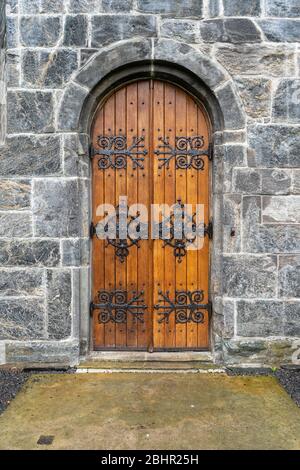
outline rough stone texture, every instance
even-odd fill
[[[46,176],[59,175],[61,171],[60,138],[54,135],[44,136],[21,136],[7,137],[6,147],[0,149],[0,174],[5,177],[18,176]]]
[[[131,38],[141,34],[145,37],[156,36],[156,18],[152,16],[139,15],[134,17],[127,15],[114,16],[108,15],[102,15],[92,17],[92,32],[91,47],[102,47],[112,42]]]
[[[59,265],[60,260],[60,253],[59,242],[55,240],[6,240],[0,239],[0,266],[12,267],[23,266],[47,266],[51,267]]]
[[[296,168],[300,166],[300,128],[298,127],[275,125],[258,125],[258,126],[249,126],[249,147],[251,151],[249,154],[249,166],[260,166],[270,168]]]
[[[19,299],[9,300],[0,299],[0,315],[1,319],[0,328],[0,339],[3,340],[18,340],[39,339],[45,337],[44,320],[44,303],[43,299]]]
[[[270,19],[266,20],[259,20],[258,24],[269,41],[280,42],[296,42],[300,41],[300,21],[296,20],[284,19]]]
[[[52,339],[59,340],[67,338],[71,333],[71,302],[72,298],[71,283],[71,274],[70,270],[47,270],[47,296],[46,300],[47,306],[48,330],[49,338]]]
[[[261,12],[260,0],[223,0],[224,15],[229,16],[259,16]]]
[[[262,78],[254,78],[236,77],[234,83],[238,88],[240,97],[241,97],[246,112],[250,117],[255,118],[266,117],[270,115],[271,105],[271,91],[272,81],[268,79]]]
[[[189,43],[195,43],[199,42],[200,35],[198,22],[191,20],[182,20],[166,19],[161,22],[160,29],[160,35],[163,37],[176,39],[182,41]]]
[[[40,237],[74,237],[78,234],[79,218],[78,183],[76,180],[59,180],[55,181],[49,180],[39,180],[34,182],[33,191],[33,213],[35,234]]]
[[[32,47],[51,47],[56,46],[59,40],[61,32],[62,23],[60,17],[50,16],[49,17],[42,15],[41,16],[37,15],[38,16],[25,16],[20,18],[20,41],[23,46]]]
[[[265,0],[265,7],[267,16],[280,17],[285,17],[298,18],[300,15],[300,9],[299,0]]]
[[[300,298],[300,255],[293,256],[279,256],[279,296],[287,298]]]
[[[42,51],[36,51],[28,50],[23,56],[23,61],[22,65],[23,71],[23,86],[35,88],[59,88],[65,85],[70,78],[73,72],[77,69],[78,63],[77,52],[69,49],[62,49],[51,53]]]
[[[137,0],[137,9],[142,12],[149,13],[159,13],[159,14],[177,17],[195,17],[202,18],[203,0],[185,0],[183,3],[182,1],[164,0],[163,2],[155,0]]]
[[[231,255],[224,256],[224,292],[226,296],[231,297],[249,298],[256,297],[272,298],[276,295],[277,273],[277,260],[275,256],[243,256],[243,257]]]
[[[262,219],[264,223],[300,223],[300,196],[272,196],[265,196],[262,200]]]
[[[237,304],[237,332],[238,336],[254,337],[283,336],[289,336],[292,332],[292,336],[299,336],[300,332],[299,316],[300,314],[300,302],[285,302],[272,300],[268,301],[262,300],[264,301],[239,301]]]
[[[64,32],[64,45],[67,46],[83,46],[81,47],[87,46],[88,36],[87,38],[88,24],[87,17],[83,15],[78,15],[74,16],[67,16],[65,21]]]
[[[299,123],[300,117],[300,80],[290,80],[282,80],[277,88],[273,104],[273,115],[274,119],[281,122],[284,120],[295,124]]]
[[[31,191],[31,183],[27,180],[8,180],[2,179],[0,182],[0,211],[9,210],[25,210],[30,209]]]
[[[13,269],[15,270],[1,269],[0,267],[0,297],[13,297],[28,296],[35,297],[44,295],[44,286],[43,288],[44,280],[43,273],[42,269],[37,269],[33,268],[29,269]]]
[[[236,44],[244,43],[261,42],[261,36],[260,32],[252,21],[248,19],[234,19],[219,19],[206,21],[202,21],[200,24],[201,36],[204,41],[210,43],[221,42],[238,43]]]
[[[6,16],[0,13],[0,296],[6,303],[11,324],[3,323],[8,338],[0,344],[1,356],[11,363],[16,361],[73,364],[78,361],[79,347],[84,355],[89,349],[90,253],[89,226],[91,218],[90,198],[91,178],[89,154],[88,108],[94,112],[101,80],[110,81],[112,72],[138,62],[144,65],[174,63],[179,77],[183,69],[191,74],[187,89],[201,79],[204,97],[210,103],[215,147],[212,165],[212,213],[215,223],[212,259],[211,299],[213,304],[212,327],[212,348],[215,360],[232,364],[269,364],[292,361],[293,341],[300,337],[298,317],[300,232],[299,225],[300,165],[299,2],[279,0],[88,0],[7,0]],[[43,319],[43,328],[25,327],[21,314],[25,309],[29,318],[40,315],[37,324]]]
[[[22,133],[27,132],[46,133],[54,131],[54,103],[52,92],[36,91],[9,91],[7,97],[7,106],[8,114],[7,129],[8,133]]]
[[[223,45],[217,46],[216,54],[216,58],[231,74],[246,75],[265,75],[277,77],[289,75],[295,71],[294,56],[294,50],[288,45],[257,45]]]

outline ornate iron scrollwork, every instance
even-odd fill
[[[158,156],[163,155],[158,159],[161,163],[158,168],[161,169],[165,166],[169,170],[170,161],[175,158],[176,164],[176,169],[188,169],[203,170],[205,165],[203,158],[203,156],[208,156],[210,159],[211,151],[211,145],[208,150],[202,150],[204,146],[204,136],[195,136],[193,137],[175,137],[175,147],[170,144],[169,137],[159,137],[159,140],[162,142],[154,152]]]
[[[97,303],[91,303],[91,313],[95,310],[99,310],[98,319],[99,324],[105,324],[111,322],[119,324],[128,322],[127,321],[128,314],[132,315],[135,322],[144,323],[144,314],[147,307],[144,302],[143,295],[144,297],[144,291],[137,292],[132,290],[130,299],[129,294],[126,290],[123,290],[108,291],[104,290],[97,293]]]
[[[198,291],[176,291],[174,300],[170,300],[170,293],[168,290],[165,294],[161,291],[159,291],[160,298],[158,304],[154,305],[154,309],[158,311],[158,315],[163,316],[158,321],[158,323],[169,323],[170,315],[175,314],[175,323],[179,324],[190,323],[204,324],[205,318],[204,313],[200,310],[211,310],[211,304],[203,304],[204,292],[200,290]]]
[[[163,247],[169,246],[173,248],[174,255],[180,264],[182,262],[182,258],[186,256],[188,246],[194,243],[196,236],[190,238],[186,237],[185,232],[183,226],[181,226],[182,238],[180,239],[175,238],[175,216],[174,211],[170,216],[163,220],[159,225],[159,238],[164,242]],[[184,209],[184,205],[180,199],[177,201],[178,207],[181,211],[179,218],[182,222],[186,217],[188,223],[190,224],[194,234],[195,233],[196,227],[196,213],[189,215],[185,213]],[[168,224],[169,228],[170,238],[164,238],[164,233],[163,227]],[[180,232],[180,226],[179,229]]]
[[[131,160],[133,170],[138,168],[143,169],[144,158],[148,152],[144,147],[143,140],[144,142],[144,137],[133,137],[132,144],[128,146],[127,137],[122,135],[112,136],[100,135],[97,142],[100,150],[94,149],[92,151],[92,156],[99,155],[98,165],[99,169],[104,170],[109,168],[118,169],[123,169],[127,168],[128,160],[129,158]]]
[[[122,264],[129,255],[129,249],[133,246],[137,246],[139,249],[139,242],[141,239],[141,237],[133,238],[130,236],[131,230],[131,224],[137,220],[140,214],[137,212],[136,216],[128,216],[128,207],[125,208],[126,212],[127,222],[127,239],[120,238],[120,206],[116,206],[116,237],[115,239],[108,237],[106,238],[107,244],[106,246],[112,245],[115,249],[116,256],[119,258]],[[136,232],[141,232],[141,225],[139,222],[136,227]],[[104,232],[108,232],[108,222],[104,227]]]

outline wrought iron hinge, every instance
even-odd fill
[[[211,162],[213,160],[214,154],[214,147],[213,142],[211,142],[209,143],[208,152],[208,158]]]
[[[90,309],[89,307],[90,312],[90,316],[94,315],[93,314],[93,312],[95,308],[95,304],[92,302],[90,302]]]
[[[96,227],[93,222],[91,222],[90,227],[90,238],[93,238],[96,233]]]
[[[205,225],[204,230],[204,235],[207,235],[211,240],[213,237],[213,222],[211,219],[207,225]]]
[[[207,311],[208,309],[208,314],[210,320],[212,316],[213,307],[212,309],[212,303],[210,300],[207,305],[208,306]]]
[[[92,159],[94,158],[95,153],[92,143],[90,143],[89,146],[89,158]]]

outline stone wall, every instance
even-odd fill
[[[215,360],[236,363],[267,364],[289,360],[300,337],[300,229],[300,122],[300,79],[299,75],[300,9],[299,0],[18,0],[7,0],[7,51],[6,55],[7,95],[7,132],[5,145],[0,150],[0,360],[9,362],[39,362],[75,364],[78,360],[79,344],[83,353],[87,352],[89,331],[88,313],[89,295],[89,201],[90,173],[88,157],[88,136],[80,133],[74,110],[81,108],[95,80],[100,80],[114,58],[114,45],[127,47],[128,57],[134,56],[136,44],[145,44],[140,56],[132,60],[162,57],[170,62],[192,60],[200,78],[205,74],[213,95],[222,103],[226,131],[215,135],[214,192],[220,196],[215,232],[221,251],[220,280],[211,279],[214,310],[212,341]],[[217,66],[213,73],[198,64],[197,54]],[[91,66],[102,52],[96,69]],[[223,179],[218,188],[218,177]]]
[[[0,146],[4,142],[5,138],[6,128],[5,129],[6,121],[6,92],[5,69],[5,56],[6,34],[6,29],[5,6],[5,2],[2,1],[0,4]]]

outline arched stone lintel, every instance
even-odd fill
[[[241,103],[228,74],[217,62],[206,56],[197,49],[189,45],[172,40],[164,39],[157,40],[145,39],[135,39],[111,44],[90,59],[67,86],[64,91],[59,110],[57,123],[59,131],[68,132],[78,131],[88,133],[93,113],[101,98],[111,89],[127,81],[142,78],[159,78],[169,80],[176,84],[180,85],[200,99],[205,105],[209,113],[215,131],[244,129],[245,125],[245,115]]]

